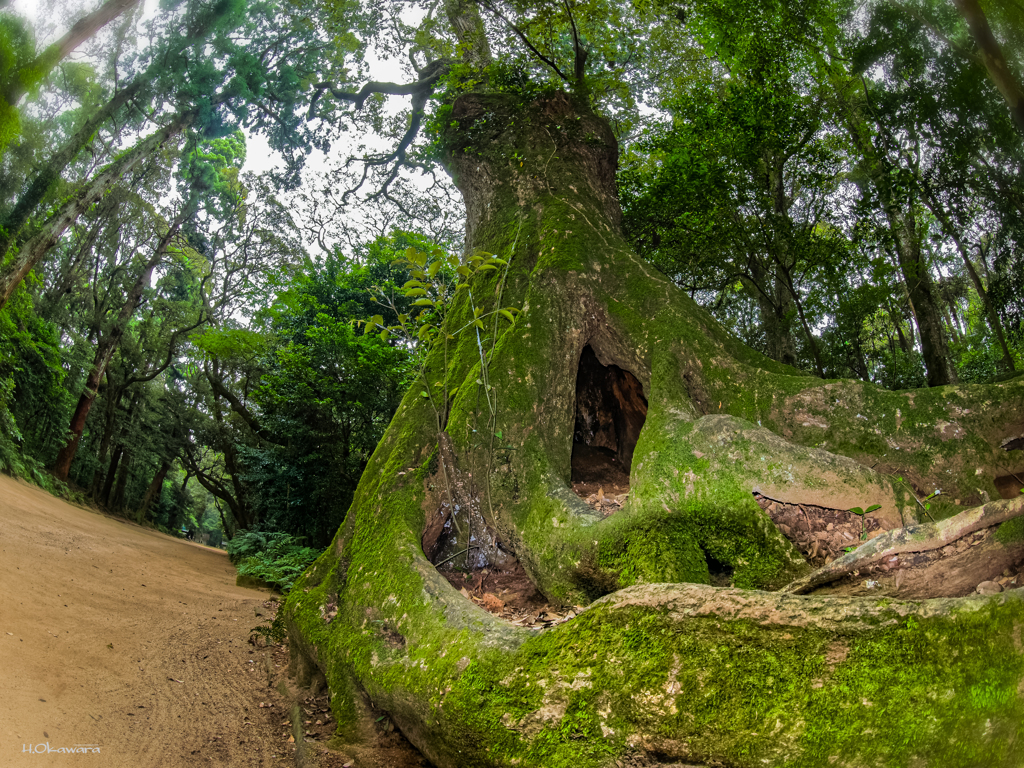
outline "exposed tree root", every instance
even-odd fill
[[[795,580],[783,588],[784,593],[807,594],[877,564],[884,564],[892,570],[900,566],[923,566],[925,562],[900,556],[939,551],[958,542],[964,544],[948,554],[961,556],[929,559],[927,570],[931,572],[927,577],[900,578],[898,584],[894,573],[892,586],[896,589],[904,588],[915,597],[957,596],[970,593],[978,583],[998,576],[1005,569],[1016,563],[1024,552],[1024,543],[1003,544],[989,536],[977,539],[978,551],[970,552],[972,542],[964,541],[970,534],[992,528],[1024,514],[1024,498],[992,502],[939,522],[918,524],[884,533],[809,575]],[[974,584],[969,589],[964,586],[973,580]]]

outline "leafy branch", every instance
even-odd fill
[[[509,262],[495,255],[481,251],[473,254],[463,264],[439,247],[426,251],[409,248],[404,256],[392,264],[408,271],[410,277],[398,291],[375,285],[371,290],[380,305],[390,311],[397,321],[388,325],[380,314],[360,323],[366,333],[377,333],[383,341],[394,337],[411,348],[424,348],[424,353],[419,355],[417,379],[423,385],[419,395],[428,400],[434,413],[439,447],[443,455],[443,434],[446,428],[448,404],[456,389],[449,384],[449,344],[465,332],[472,331],[480,361],[480,373],[476,381],[487,404],[487,431],[492,434],[489,451],[493,453],[493,436],[501,437],[494,431],[497,412],[497,395],[490,380],[489,364],[503,320],[507,320],[510,328],[515,324],[519,308],[501,305]],[[486,310],[472,288],[476,276],[492,271],[501,274],[496,290],[496,309]],[[466,296],[470,318],[453,330],[446,327],[456,322],[448,317],[448,309],[462,291]],[[438,344],[442,345],[444,373],[439,380],[431,384],[427,370],[428,351]],[[441,467],[447,490],[449,510],[454,513],[456,505],[447,466],[442,454]],[[484,348],[488,325],[492,325],[490,350]],[[484,473],[488,500],[490,504],[489,472]],[[472,536],[472,518],[467,504],[467,516],[469,523],[469,540]],[[452,514],[453,523],[459,535],[463,533],[456,516]],[[406,301],[409,309],[402,308]]]

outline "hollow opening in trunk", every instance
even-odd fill
[[[583,349],[579,364],[576,387],[575,416],[571,462],[572,489],[591,506],[608,514],[612,513],[623,503],[628,492],[632,459],[638,437],[645,421],[648,407],[641,384],[633,374],[614,365],[604,366],[598,359],[590,345]]]
[[[1020,494],[1024,484],[1018,476],[1011,474],[994,478],[994,484],[999,494],[1002,499],[1010,499],[1017,498]]]
[[[718,587],[727,587],[732,586],[734,569],[727,563],[720,562],[712,556],[705,552],[705,557],[708,567],[711,585]]]

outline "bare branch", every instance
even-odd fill
[[[555,62],[542,54],[530,41],[524,32],[507,18],[487,0],[480,0],[480,4],[507,25],[513,32],[539,60],[548,65],[565,83],[571,83],[570,78],[559,68]]]

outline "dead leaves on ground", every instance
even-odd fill
[[[463,586],[459,592],[468,599],[493,614],[501,617],[513,625],[541,629],[563,623],[575,617],[581,608],[571,609],[566,612],[559,612],[546,605],[531,611],[514,610],[507,608],[505,602],[499,596],[492,593],[484,593],[478,596],[471,593]]]

